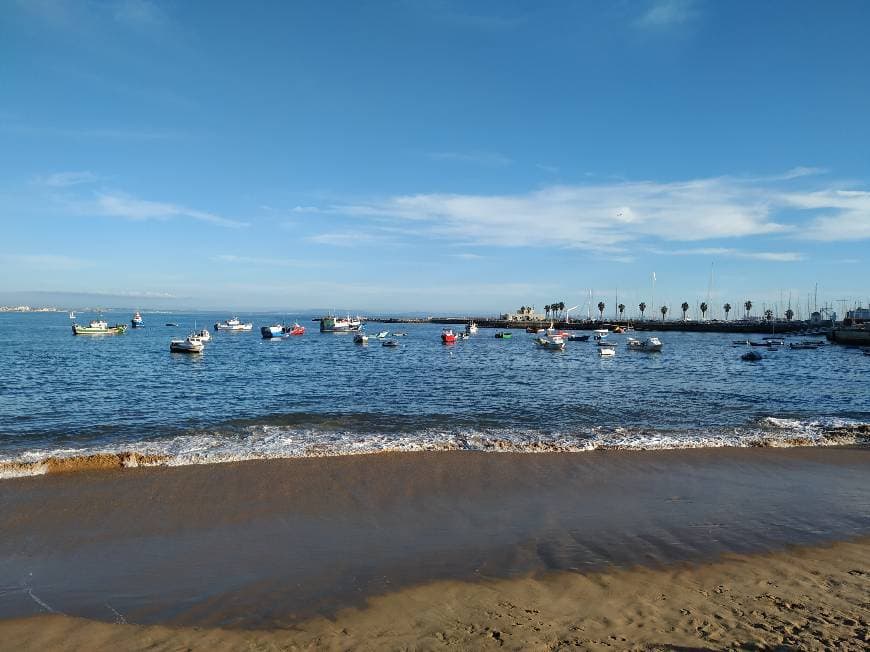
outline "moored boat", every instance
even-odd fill
[[[389,336],[389,332],[385,330],[377,333],[375,337],[378,339],[384,339],[388,337]]]
[[[391,348],[395,348],[399,346],[398,342],[395,340],[389,339],[382,342],[382,346],[385,347]]]
[[[508,332],[504,331],[506,332],[498,332],[495,334],[495,338],[502,339],[507,339],[512,338],[512,333]]]
[[[285,336],[285,330],[283,325],[279,324],[268,326],[264,326],[260,327],[261,335],[264,339],[280,338]]]
[[[451,329],[443,329],[441,335],[441,340],[443,344],[450,344],[455,343],[457,338],[455,332]]]
[[[131,324],[133,328],[139,328],[144,326],[144,321],[139,311],[136,311],[132,317]]]
[[[541,337],[535,338],[535,343],[541,348],[552,350],[564,350],[565,346],[565,342],[563,338],[557,335]]]
[[[479,329],[475,322],[472,321],[466,324],[465,331],[467,335],[477,334]]]
[[[599,356],[603,356],[608,357],[615,356],[616,352],[615,345],[611,344],[607,344],[599,347],[598,352]]]
[[[352,317],[348,316],[344,318],[340,318],[330,315],[320,318],[320,331],[325,333],[330,332],[334,333],[353,332],[358,331],[362,324],[360,317]]]
[[[123,334],[126,330],[126,325],[122,324],[116,324],[110,327],[105,320],[93,320],[86,326],[80,325],[76,323],[72,324],[72,331],[74,335],[92,335],[115,334]]]
[[[353,341],[357,344],[367,344],[369,339],[368,335],[361,332],[357,332],[354,337]]]
[[[754,350],[751,350],[741,355],[741,360],[746,361],[759,361],[762,359],[762,355],[758,352]]]
[[[213,327],[216,331],[221,330],[234,331],[232,332],[241,331],[250,331],[254,328],[252,322],[242,323],[236,316],[223,322],[216,322]]]
[[[201,353],[204,349],[204,342],[193,333],[184,339],[174,339],[170,341],[170,351],[178,353]]]
[[[642,341],[635,338],[628,338],[627,343],[628,348],[632,350],[647,352],[660,352],[663,345],[659,338],[653,336]]]
[[[305,332],[305,327],[300,325],[297,321],[291,326],[284,326],[284,332],[292,336],[302,336]]]
[[[590,337],[589,335],[585,335],[571,334],[566,338],[570,341],[579,341],[583,342],[588,341]]]
[[[607,337],[610,331],[606,329],[596,329],[593,331],[595,340],[600,340]]]
[[[203,329],[194,331],[194,336],[204,342],[210,341],[211,337],[210,333],[208,329]]]

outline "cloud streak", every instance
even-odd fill
[[[137,221],[158,220],[163,221],[178,218],[187,218],[229,228],[238,228],[248,226],[247,223],[225,218],[214,213],[193,209],[177,204],[140,199],[129,195],[118,193],[99,193],[96,199],[94,210],[100,215]]]
[[[714,177],[667,183],[648,181],[609,182],[584,185],[554,185],[523,194],[502,195],[442,194],[397,195],[372,202],[328,207],[327,212],[399,222],[421,234],[451,239],[467,244],[505,246],[555,246],[624,254],[631,245],[646,241],[696,242],[773,235],[801,239],[848,240],[870,238],[870,192],[829,188],[810,192],[793,190],[794,180],[818,173],[814,168],[799,168],[777,177]],[[793,260],[801,254],[771,252],[767,260]]]

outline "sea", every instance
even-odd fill
[[[721,447],[861,445],[870,442],[870,358],[855,348],[827,345],[815,350],[763,350],[759,363],[740,360],[747,347],[733,345],[739,335],[706,333],[641,333],[637,336],[659,335],[664,345],[660,353],[635,352],[625,346],[626,335],[609,334],[618,351],[614,357],[600,357],[595,342],[569,342],[563,352],[539,349],[523,330],[514,330],[512,339],[497,339],[489,328],[451,346],[440,343],[441,326],[433,324],[366,324],[368,334],[387,329],[400,346],[389,349],[373,336],[367,345],[355,345],[351,334],[321,334],[314,314],[239,314],[241,320],[254,322],[253,332],[214,332],[213,324],[233,316],[228,313],[144,313],[145,327],[114,336],[73,336],[67,313],[0,313],[0,477],[46,473],[51,460],[75,459],[101,454],[118,455],[124,465],[182,465],[255,459],[349,455],[394,451],[462,450],[532,452]],[[186,335],[195,328],[212,328],[212,338],[201,355],[169,353],[169,340]],[[307,328],[304,336],[265,340],[258,333],[261,325],[298,321]],[[103,312],[106,322],[130,324],[131,312]],[[86,323],[98,314],[78,313],[77,322]]]

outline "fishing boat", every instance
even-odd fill
[[[105,320],[93,320],[86,326],[80,325],[76,323],[72,323],[72,331],[74,335],[93,335],[116,334],[123,334],[126,330],[126,325],[120,324],[109,326]]]
[[[443,344],[450,344],[455,343],[457,338],[455,332],[451,329],[443,329],[441,335],[441,340]]]
[[[297,321],[291,326],[283,326],[284,333],[288,334],[292,336],[299,336],[304,335],[305,331],[305,327],[300,325]]]
[[[653,336],[642,341],[635,338],[629,338],[627,341],[627,347],[631,350],[646,352],[660,352],[663,345],[659,338]]]
[[[139,328],[144,326],[144,321],[139,311],[136,311],[132,317],[131,322],[132,328]]]
[[[260,328],[261,334],[264,339],[281,338],[286,335],[284,326],[280,324],[276,324],[269,326],[263,326]]]
[[[215,331],[224,330],[234,332],[247,331],[251,331],[254,325],[250,322],[246,323],[242,323],[236,316],[223,322],[215,322],[214,327]]]
[[[570,341],[579,341],[583,342],[588,341],[590,337],[589,335],[586,335],[570,334],[567,339]]]
[[[479,329],[475,322],[472,321],[466,324],[465,331],[467,335],[477,334]]]
[[[752,361],[752,362],[761,360],[763,356],[759,352],[751,350],[741,355],[741,360],[746,361]]]
[[[565,342],[563,338],[559,336],[547,336],[545,337],[539,337],[535,339],[535,343],[541,348],[552,350],[564,350],[565,346]]]
[[[353,332],[358,331],[363,323],[359,317],[352,317],[348,316],[344,318],[338,318],[331,315],[321,317],[320,324],[320,331],[325,333],[330,332],[334,333]]]
[[[353,341],[357,344],[367,344],[369,339],[368,335],[361,332],[357,332],[354,337]]]
[[[512,333],[508,332],[498,332],[495,334],[495,338],[502,339],[507,339],[512,338]]]
[[[395,340],[390,339],[382,342],[382,346],[385,347],[391,348],[395,348],[399,346],[398,342]]]
[[[174,339],[170,341],[170,351],[177,353],[202,353],[204,349],[204,342],[193,333],[184,339]]]

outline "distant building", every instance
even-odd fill
[[[852,310],[847,311],[846,315],[846,319],[849,319],[856,323],[870,322],[870,308],[865,308],[859,307]]]
[[[533,306],[523,306],[514,313],[505,313],[500,316],[502,320],[523,322],[528,321],[541,321],[545,319],[545,316],[536,313]]]

